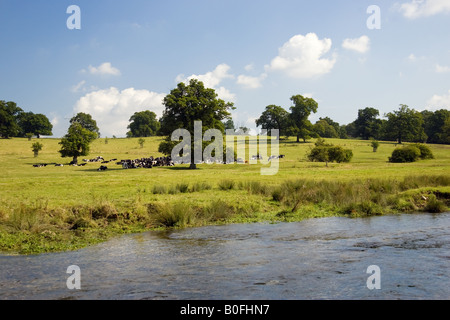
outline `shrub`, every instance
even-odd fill
[[[330,162],[336,161],[337,163],[346,162],[350,162],[353,156],[353,152],[349,149],[345,149],[339,146],[333,146],[328,148],[328,153]]]
[[[346,162],[350,162],[353,156],[353,152],[349,149],[345,149],[340,146],[326,145],[319,145],[312,149],[308,155],[308,159],[313,162],[335,162],[339,163]]]
[[[328,148],[324,146],[316,146],[316,147],[312,149],[308,156],[309,161],[314,162],[329,162],[328,152]]]
[[[138,143],[142,149],[144,147],[145,139],[141,138],[139,138],[138,141]]]
[[[319,137],[316,141],[315,144],[316,147],[332,146],[331,144],[327,144],[325,139]]]
[[[40,150],[41,151],[43,147],[43,146],[44,145],[38,142],[36,142],[32,144],[32,150],[34,154],[35,157],[37,157]]]
[[[418,160],[421,155],[421,150],[414,146],[405,146],[407,147],[398,148],[394,150],[392,154],[389,158],[389,162],[394,163],[405,163],[414,162]]]
[[[427,159],[434,159],[434,156],[430,148],[427,146],[423,144],[418,144],[420,143],[412,145],[420,150],[420,159],[424,160]]]
[[[375,140],[372,140],[371,143],[372,149],[373,147],[373,152],[377,152],[377,150],[379,146],[379,142]]]

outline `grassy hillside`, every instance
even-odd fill
[[[327,139],[331,143],[352,149],[354,154],[352,162],[339,164],[310,163],[305,158],[314,142],[297,144],[293,139],[280,141],[280,154],[284,154],[278,173],[272,177],[260,175],[261,165],[236,164],[226,165],[199,164],[198,170],[189,170],[186,165],[148,169],[124,169],[114,163],[107,164],[108,171],[98,172],[99,163],[89,163],[84,167],[67,166],[71,159],[59,157],[59,139],[9,139],[0,142],[0,251],[28,253],[74,249],[126,232],[135,232],[156,228],[196,226],[205,224],[262,221],[294,221],[309,217],[336,215],[355,216],[424,210],[433,211],[433,205],[442,212],[450,192],[450,145],[430,145],[436,159],[406,164],[393,164],[386,161],[396,147],[394,143],[382,143],[375,154],[368,141]],[[89,159],[100,155],[105,159],[134,159],[160,155],[157,148],[162,138],[147,138],[143,148],[138,143],[138,139],[109,139],[107,145],[104,139],[98,139],[92,144]],[[40,141],[44,146],[38,157],[34,157],[31,146],[34,141]],[[38,163],[62,163],[64,167],[49,166],[38,168],[32,166]]]

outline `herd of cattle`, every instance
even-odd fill
[[[71,166],[86,166],[87,163],[101,163],[102,165],[96,171],[104,171],[108,169],[108,167],[102,164],[107,164],[112,162],[116,162],[115,164],[122,166],[123,169],[148,168],[158,167],[162,167],[166,166],[170,167],[174,166],[179,163],[172,160],[171,156],[165,157],[159,157],[155,158],[151,156],[150,158],[144,158],[132,160],[121,160],[117,162],[117,159],[105,160],[103,157],[99,156],[92,159],[83,159],[83,163],[79,164],[73,161],[68,164]],[[33,167],[43,167],[52,166],[63,167],[63,164],[53,163],[45,163],[41,164],[33,164]],[[270,161],[274,159],[281,159],[285,157],[285,155],[281,155],[277,156],[270,156],[268,160]],[[253,160],[262,160],[261,156],[257,155],[250,158]],[[245,161],[239,158],[234,162],[239,163],[248,163],[248,161]],[[209,161],[204,161],[204,163],[212,163]],[[219,162],[218,163],[226,164],[226,162]]]

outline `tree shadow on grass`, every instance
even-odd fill
[[[196,169],[192,169],[188,167],[179,167],[173,166],[175,167],[161,167],[159,168],[164,168],[169,170],[180,171],[191,171],[202,170],[204,169],[198,166],[197,167]]]

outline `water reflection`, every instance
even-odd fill
[[[448,268],[450,259],[449,237],[450,213],[440,215],[422,214],[385,216],[362,219],[332,218],[314,219],[296,223],[233,225],[199,228],[168,232],[151,232],[120,237],[99,245],[74,252],[41,255],[28,257],[0,256],[0,299],[257,299],[450,299]],[[374,264],[380,266],[382,277],[381,290],[367,290],[367,267]],[[72,291],[67,289],[66,281],[69,276],[66,272],[69,265],[78,265],[81,269],[81,290]]]

